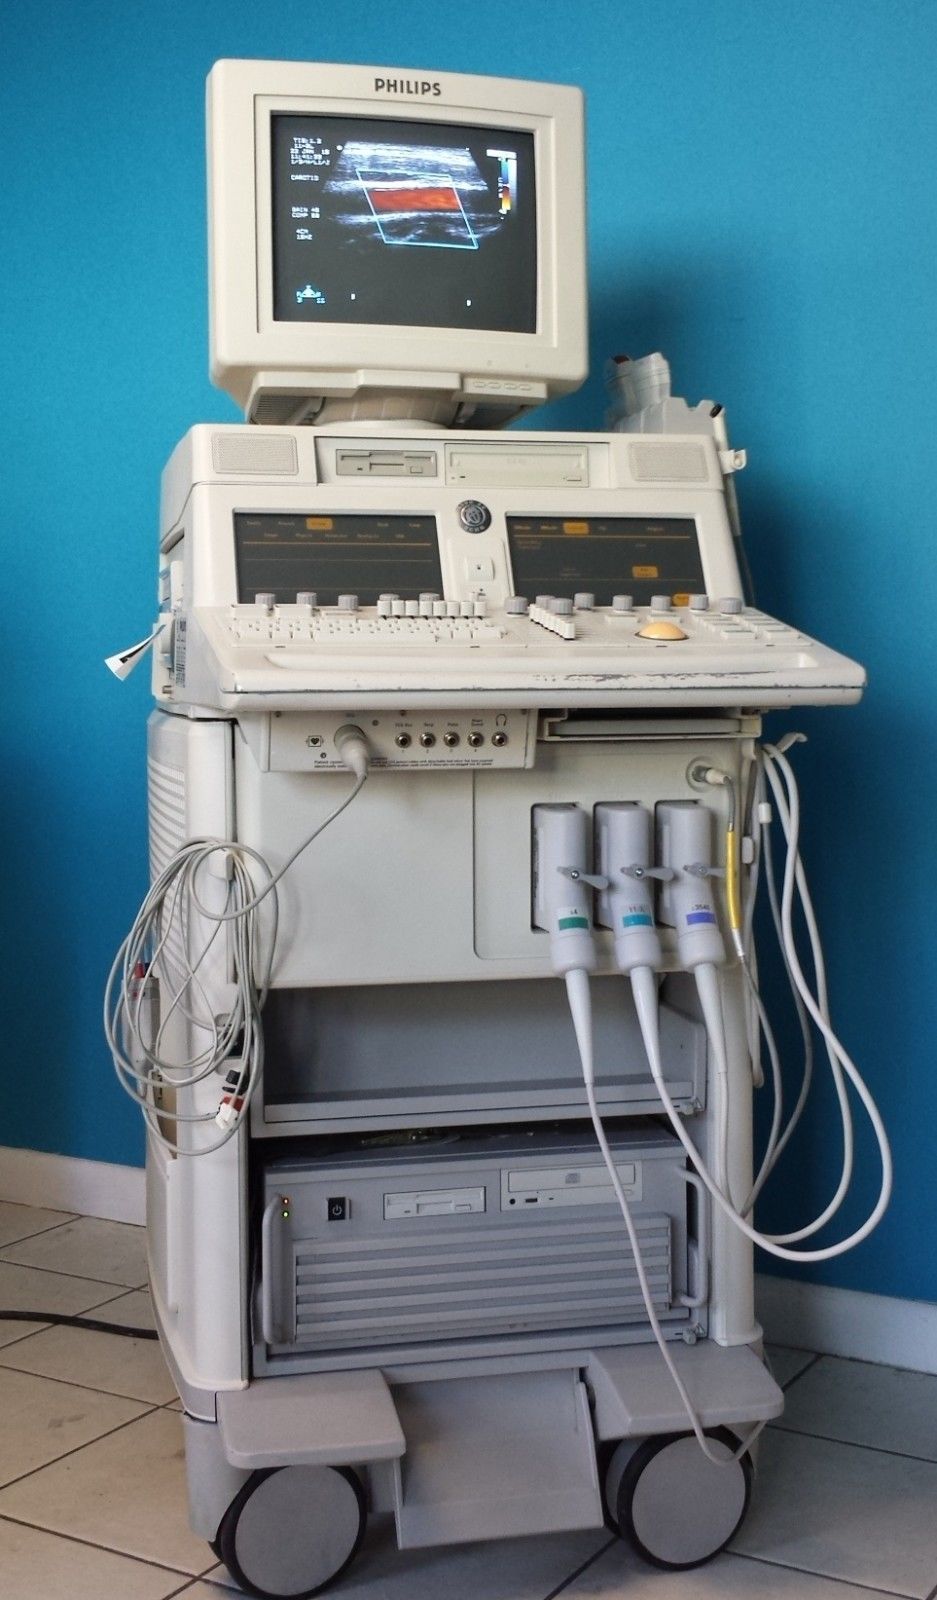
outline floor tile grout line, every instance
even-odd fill
[[[924,1600],[937,1600],[937,1585],[935,1585],[933,1589],[929,1591],[928,1595],[924,1597]]]
[[[769,1430],[782,1432],[794,1437],[831,1443],[849,1448],[862,1450],[877,1454],[882,1454],[899,1459],[913,1461],[937,1467],[937,1456],[929,1457],[859,1442],[793,1428],[773,1421],[767,1425]]]
[[[760,1565],[806,1576],[817,1577],[829,1582],[865,1591],[875,1596],[883,1595],[888,1596],[890,1600],[917,1600],[906,1591],[896,1591],[868,1584],[858,1579],[841,1577],[812,1568],[803,1568],[745,1551],[729,1550],[722,1552],[735,1559],[752,1561]],[[923,1600],[932,1600],[932,1595],[927,1595]],[[936,1589],[933,1596],[937,1596]]]
[[[784,1383],[780,1385],[782,1392],[787,1393],[793,1386],[796,1382],[808,1372],[814,1369],[819,1362],[824,1358],[818,1353],[814,1353],[812,1357],[801,1370],[796,1373]]]
[[[2,1497],[4,1491],[22,1483],[39,1473],[77,1454],[82,1450],[97,1444],[150,1415],[163,1409],[156,1405],[148,1405],[137,1417],[131,1418],[69,1450],[34,1468],[0,1484],[0,1517],[8,1514],[3,1510]],[[29,1522],[28,1526],[41,1526]]]
[[[584,1562],[546,1595],[543,1600],[554,1600],[578,1578],[583,1574],[603,1555],[618,1542],[617,1536],[613,1536]]]
[[[79,1317],[90,1316],[92,1312],[100,1311],[135,1293],[145,1292],[147,1284],[139,1288],[129,1288],[121,1287],[119,1293],[109,1296],[103,1301],[97,1301],[76,1311],[65,1313],[49,1310],[47,1316],[53,1318],[61,1314]],[[55,1323],[46,1321],[41,1316],[37,1316],[37,1323],[43,1322],[43,1326],[37,1326],[32,1333],[24,1334],[23,1338],[34,1338],[38,1333],[48,1331]],[[104,1283],[100,1280],[84,1279],[80,1281],[97,1282],[103,1288],[111,1289],[118,1286]],[[0,1263],[0,1265],[21,1265],[18,1263]],[[11,1340],[10,1344],[20,1342],[19,1340]],[[0,1289],[0,1302],[2,1302],[2,1289]],[[70,1277],[78,1275],[62,1274]],[[0,1324],[4,1319],[0,1315]],[[27,1269],[41,1271],[42,1269]],[[19,1309],[12,1307],[8,1309]]]
[[[120,1556],[154,1570],[179,1576],[187,1586],[200,1580],[198,1576],[146,1557],[131,1554],[80,1536],[28,1522],[24,1518],[12,1516],[5,1512],[0,1512],[0,1523],[6,1522],[73,1543],[82,1547]],[[172,1600],[168,1595],[164,1600]],[[177,1589],[174,1594],[181,1592]]]
[[[47,1322],[42,1322],[37,1319],[36,1325],[29,1331],[7,1340],[0,1347],[0,1356],[7,1350],[37,1337],[39,1333],[47,1332],[53,1325]],[[78,1316],[85,1313],[77,1313]]]
[[[0,1266],[10,1266],[72,1278],[76,1278],[98,1283],[105,1287],[109,1287],[130,1292],[142,1286],[137,1282],[127,1284],[105,1279],[98,1279],[91,1273],[70,1271],[61,1267],[54,1267],[23,1261],[11,1260],[0,1251]]]
[[[29,1232],[17,1238],[5,1240],[0,1250],[4,1250],[37,1238],[46,1233],[50,1233],[70,1223],[81,1219],[81,1214],[68,1214],[63,1221],[41,1227],[33,1232]],[[0,1202],[1,1203],[13,1204],[15,1202]]]
[[[161,1409],[165,1406],[171,1405],[172,1401],[162,1402],[145,1399],[104,1389],[99,1389],[87,1384],[81,1384],[72,1379],[58,1377],[51,1374],[10,1366],[2,1360],[4,1350],[0,1348],[0,1374],[7,1372],[26,1377],[31,1377],[81,1390],[107,1398],[120,1399],[153,1409]]]

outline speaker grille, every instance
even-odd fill
[[[212,435],[212,456],[215,472],[229,474],[295,475],[299,472],[296,442],[290,435],[259,435],[255,437],[239,433],[217,433]]]
[[[636,443],[630,447],[630,457],[632,473],[637,481],[683,482],[706,483],[708,478],[705,450],[701,446],[689,445]]]

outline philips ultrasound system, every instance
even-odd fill
[[[504,425],[580,384],[587,373],[582,95],[556,84],[301,63],[219,61],[208,78],[212,378],[245,409],[244,424],[194,426],[164,471],[148,749],[151,888],[113,965],[105,1009],[117,1071],[146,1118],[149,1267],[160,1336],[183,1402],[191,1520],[250,1595],[308,1597],[341,1577],[376,1514],[393,1516],[399,1549],[613,1525],[647,1560],[676,1569],[704,1562],[731,1540],[749,1505],[757,1434],[783,1407],[753,1312],[753,1244],[786,1261],[825,1261],[866,1238],[889,1202],[892,1160],[874,1101],[831,1025],[823,960],[798,843],[800,801],[788,751],[799,735],[762,742],[761,712],[858,701],[863,669],[750,602],[740,579],[735,451],[720,406],[675,398],[663,356],[608,363],[609,431],[546,433]],[[754,1205],[788,1145],[822,1056],[844,1118],[842,1159],[823,1213],[770,1237],[755,1226]],[[759,989],[752,926],[758,886],[765,886],[803,1036],[803,1077],[786,1107],[778,1049]],[[855,1102],[877,1139],[881,1178],[869,1217],[836,1243],[816,1244],[850,1186]],[[753,1162],[752,1093],[765,1082],[774,1107],[766,1150]]]

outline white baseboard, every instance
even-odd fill
[[[937,1374],[937,1303],[902,1299],[759,1274],[756,1278],[756,1311],[767,1341],[865,1361]]]
[[[11,1147],[0,1147],[0,1200],[66,1211],[123,1222],[142,1224],[145,1219],[145,1176],[142,1168],[88,1160]]]

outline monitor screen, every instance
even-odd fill
[[[572,599],[576,592],[594,592],[598,605],[610,605],[616,593],[630,593],[638,605],[647,605],[656,594],[676,595],[706,592],[696,523],[692,517],[561,517],[508,516],[507,525],[515,592],[532,598],[539,592]]]
[[[433,516],[377,515],[367,512],[331,515],[273,512],[234,513],[238,598],[241,603],[251,603],[256,593],[273,593],[277,604],[293,604],[299,591],[316,592],[319,605],[335,605],[340,594],[357,594],[361,605],[374,605],[382,592],[393,592],[403,599],[417,599],[421,592],[443,593],[436,522]]]
[[[534,134],[523,131],[374,117],[274,113],[271,119],[273,318],[279,322],[369,324],[536,333],[538,296]]]

